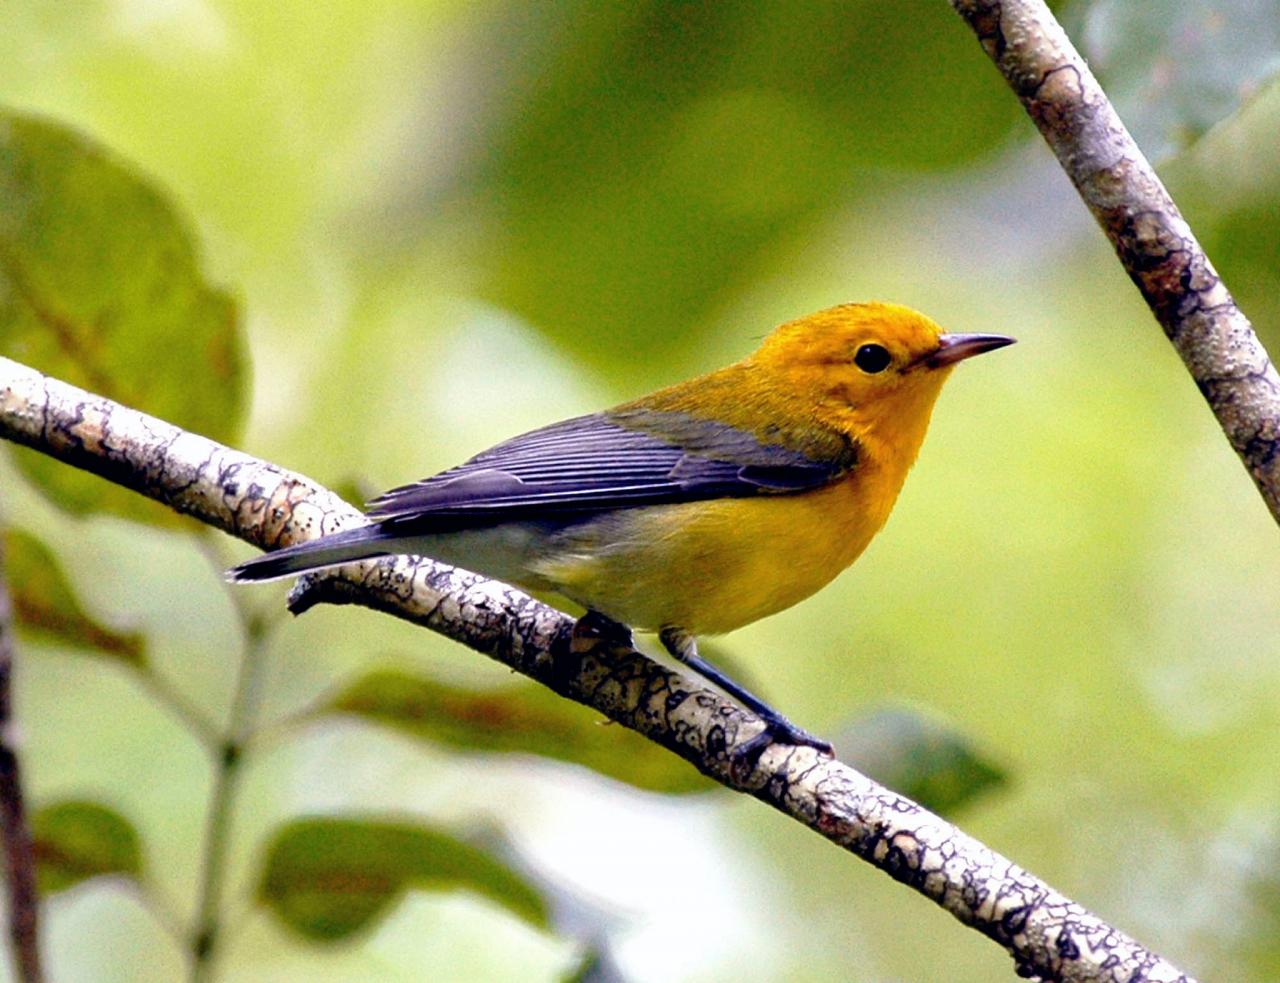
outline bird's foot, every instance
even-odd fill
[[[764,729],[749,739],[731,750],[731,767],[734,774],[743,779],[754,770],[764,751],[775,744],[809,747],[813,748],[825,757],[834,757],[834,749],[830,742],[809,733],[778,714],[761,714],[766,724]]]
[[[629,627],[594,611],[588,611],[574,623],[570,638],[570,651],[576,655],[585,654],[602,645],[613,648],[634,648],[633,634]]]
[[[691,632],[676,626],[666,626],[659,633],[660,639],[671,655],[723,690],[761,718],[766,724],[765,729],[731,751],[731,767],[734,773],[744,777],[752,771],[764,750],[775,743],[811,747],[828,757],[834,754],[831,744],[796,726],[766,703],[730,678],[698,654],[696,642]]]

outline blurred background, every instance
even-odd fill
[[[432,473],[514,433],[637,395],[744,355],[776,323],[838,302],[885,298],[921,308],[950,330],[1013,333],[1021,344],[958,371],[940,402],[921,457],[889,524],[856,567],[811,601],[719,640],[713,652],[801,725],[834,738],[843,755],[909,790],[925,788],[944,747],[939,806],[968,831],[1198,976],[1264,981],[1280,974],[1280,537],[1189,378],[1036,133],[962,22],[939,0],[781,4],[280,0],[8,0],[0,11],[0,104],[37,118],[151,192],[188,263],[213,293],[199,311],[140,293],[127,315],[89,316],[121,398],[359,496]],[[258,725],[232,815],[218,980],[989,980],[1012,976],[1005,953],[904,888],[756,802],[711,787],[678,761],[627,774],[618,756],[645,753],[577,707],[562,718],[602,749],[596,762],[550,746],[561,717],[502,668],[451,643],[368,612],[330,609],[273,621],[262,635]],[[63,983],[182,979],[215,768],[170,705],[224,727],[245,645],[243,622],[218,570],[251,552],[140,507],[131,518],[64,488],[52,469],[7,454],[0,464],[2,519],[46,548],[77,601],[93,624],[133,644],[168,703],[119,649],[30,629],[22,636],[16,698],[32,805],[93,801],[127,824],[134,849],[115,877],[73,878],[45,906],[50,975]],[[1102,0],[1057,6],[1242,305],[1274,351],[1280,334],[1280,4],[1241,0]],[[349,932],[316,926],[261,885],[287,823],[319,817],[368,817],[448,831],[506,871],[485,887],[422,873]],[[78,259],[95,276],[131,281],[134,234],[155,245],[150,220],[73,213],[50,237],[74,242],[86,228],[120,241]],[[75,358],[43,354],[36,330],[0,318],[0,351],[95,389]],[[434,728],[382,700],[390,673],[451,720]],[[488,736],[535,703],[528,742]],[[245,589],[255,614],[281,609],[284,586]]]

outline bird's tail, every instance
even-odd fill
[[[227,579],[236,583],[268,581],[340,564],[387,555],[397,551],[391,548],[390,537],[375,524],[343,531],[288,547],[242,563],[227,572]]]

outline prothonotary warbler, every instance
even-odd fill
[[[559,422],[505,441],[450,470],[385,493],[370,504],[368,524],[278,550],[232,569],[231,580],[256,582],[383,555],[419,554],[536,591],[555,592],[586,608],[574,637],[630,640],[630,628],[657,633],[666,650],[760,715],[767,725],[761,737],[829,749],[697,656],[695,635],[727,632],[793,605],[820,589],[856,559],[884,524],[921,446],[934,403],[954,364],[1012,343],[1014,339],[993,334],[944,334],[932,320],[902,305],[867,303],[838,306],[780,325],[743,361],[601,412]]]

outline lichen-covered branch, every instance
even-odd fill
[[[489,656],[665,746],[726,787],[755,796],[890,874],[1008,949],[1022,975],[1062,981],[1187,981],[1188,977],[1078,905],[938,817],[844,765],[806,747],[774,746],[765,750],[748,773],[732,751],[763,729],[762,721],[715,693],[631,649],[595,648],[579,651],[570,646],[571,618],[508,586],[422,558],[398,557],[359,564],[303,579],[290,598],[295,613],[320,602],[360,604],[427,627]],[[35,448],[71,464],[102,475],[256,545],[271,549],[360,522],[360,513],[309,480],[0,358],[0,436]]]
[[[1124,126],[1102,88],[1042,0],[951,0],[1016,94],[1113,245],[1121,261],[1178,352],[1275,517],[1280,522],[1280,377],[1246,317],[1241,313],[1153,169]]]
[[[28,825],[17,750],[16,730],[12,717],[12,676],[14,657],[12,605],[5,576],[4,544],[0,539],[0,842],[3,846],[10,943],[16,978],[22,983],[39,983],[42,979],[38,926],[38,898],[36,884],[35,857],[30,829]]]

